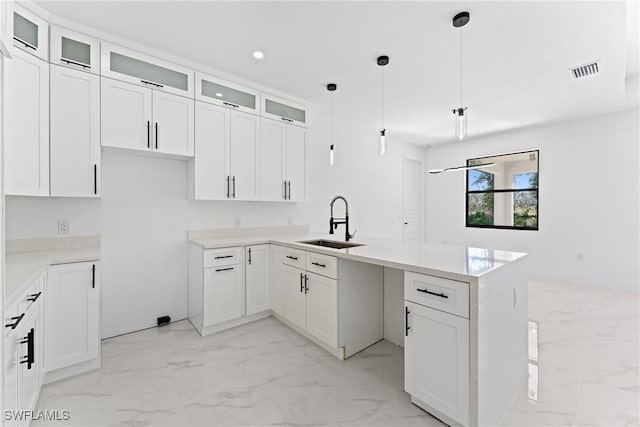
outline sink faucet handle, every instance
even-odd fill
[[[352,234],[349,234],[349,238],[353,238],[355,235],[357,231],[358,230],[354,230]]]

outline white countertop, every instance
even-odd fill
[[[99,260],[100,252],[100,247],[86,247],[80,248],[57,249],[28,252],[5,253],[5,307],[9,306],[19,295],[22,288],[29,285],[44,271],[51,265]]]
[[[344,234],[300,233],[302,234],[289,234],[226,236],[206,238],[191,238],[190,242],[206,249],[271,243],[304,250],[336,256],[341,258],[370,263],[403,270],[435,275],[460,280],[480,277],[507,264],[525,257],[526,253],[469,247],[464,247],[427,243],[401,241],[375,238],[357,237],[349,242],[363,244],[363,246],[345,249],[336,249],[299,243],[304,240],[322,239],[337,241],[344,241]]]

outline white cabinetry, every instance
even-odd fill
[[[50,103],[51,107],[50,124],[50,176],[51,196],[80,197],[100,197],[100,80],[99,76],[55,65],[51,65],[51,84]]]
[[[100,75],[100,44],[99,40],[78,32],[61,27],[52,25],[50,28],[50,63],[96,74]]]
[[[102,147],[123,148],[148,153],[156,153],[176,157],[192,157],[194,153],[194,100],[103,77],[101,103],[102,108],[101,121]]]
[[[405,353],[405,389],[412,397],[412,401],[446,422],[469,425],[469,379],[469,353],[468,284],[446,279],[407,272],[405,276]]]
[[[45,61],[48,61],[48,26],[47,22],[27,9],[15,3],[13,14],[13,35],[14,45],[27,52],[40,58]]]
[[[260,95],[259,91],[249,88],[215,77],[196,72],[196,94],[195,99],[201,101],[241,111],[258,115],[260,114]]]
[[[263,92],[261,99],[262,99],[262,116],[270,118],[280,122],[297,125],[298,126],[307,127],[307,116],[306,107],[300,104],[275,96]]]
[[[269,310],[270,306],[270,253],[268,244],[249,246],[245,247],[245,268],[246,308],[246,314],[250,315]]]
[[[261,192],[263,200],[274,201],[288,200],[293,201],[301,201],[306,199],[306,150],[307,138],[306,129],[273,120],[262,118],[261,123],[262,132],[261,137],[261,156],[260,160],[261,180]]]
[[[305,277],[305,289],[307,305],[307,320],[306,329],[311,335],[333,347],[337,347],[338,331],[338,285],[337,280],[312,273],[307,273]]]
[[[48,373],[82,363],[99,360],[100,340],[100,277],[99,262],[82,262],[68,264],[54,265],[49,268],[45,316],[46,329],[45,342],[45,365]]]
[[[307,307],[306,298],[304,291],[304,277],[305,271],[301,269],[287,265],[283,265],[283,308],[282,313],[283,317],[291,322],[303,330],[306,330]]]
[[[49,196],[49,64],[36,57],[15,49],[12,61],[5,61],[5,97],[4,120],[5,132],[4,137],[5,195]]]
[[[198,101],[196,105],[196,143],[198,148],[195,158],[189,161],[189,197],[198,200],[221,200],[225,199],[246,200],[259,200],[259,167],[260,137],[260,118],[254,115]]]
[[[242,271],[240,264],[235,264],[211,268],[204,269],[204,321],[203,326],[207,327],[242,317],[244,313],[244,295]]]
[[[14,4],[13,0],[0,1],[0,55],[8,58],[12,57],[13,51],[13,24],[14,18],[13,14]]]
[[[283,268],[284,248],[276,245],[270,245],[270,307],[272,311],[280,315],[283,315]]]

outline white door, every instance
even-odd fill
[[[177,155],[194,156],[194,103],[193,99],[185,98],[180,96],[157,91],[153,91],[153,134],[152,149],[158,152]]]
[[[4,123],[5,131],[4,137],[5,195],[49,196],[49,64],[16,48],[13,59],[4,61],[5,73]]]
[[[270,261],[269,244],[264,245],[257,245],[246,247],[245,251],[246,277],[245,275],[246,293],[246,314],[250,315],[270,309]]]
[[[258,189],[259,150],[260,136],[260,117],[250,114],[237,111],[231,111],[230,119],[231,141],[231,148],[230,159],[232,179],[232,198],[242,200],[256,200],[259,198]]]
[[[306,197],[306,184],[305,180],[306,162],[306,129],[297,126],[289,125],[286,128],[286,174],[288,189],[288,199],[294,201],[303,201]]]
[[[18,378],[19,362],[18,345],[22,346],[25,344],[18,344],[18,341],[21,336],[21,327],[10,333],[4,340],[4,359],[3,382],[3,411],[13,411],[19,409],[18,402]],[[4,421],[6,427],[15,427],[18,422],[14,419]]]
[[[285,194],[284,185],[283,160],[285,156],[285,146],[286,124],[263,118],[261,121],[261,140],[260,161],[261,177],[260,181],[261,187],[261,199],[267,201],[279,201],[284,200]]]
[[[421,187],[422,166],[421,161],[405,158],[403,172],[403,215],[404,219],[403,234],[405,241],[418,241],[422,240],[421,233],[422,202],[421,191]]]
[[[51,77],[50,106],[50,162],[51,196],[80,197],[99,197],[100,190],[100,76],[52,64],[50,71]]]
[[[99,354],[100,338],[100,275],[98,262],[84,262],[78,263],[55,265],[48,268],[47,285],[45,300],[45,370],[48,372],[97,358]]]
[[[147,151],[151,151],[152,135],[152,93],[150,89],[127,83],[101,77],[101,146],[124,148]]]
[[[337,280],[329,278],[312,273],[306,273],[307,313],[307,330],[310,334],[324,342],[332,347],[338,347],[337,307],[338,292],[337,289]]]
[[[302,329],[306,329],[306,296],[304,292],[304,271],[287,265],[283,265],[283,274],[284,278],[283,285],[283,316],[290,321]]]
[[[228,198],[229,185],[228,181],[229,167],[228,163],[230,146],[230,109],[224,108],[201,102],[196,102],[195,138],[197,148],[193,162],[194,172],[195,200],[219,200]]]
[[[283,309],[283,264],[284,250],[281,246],[271,245],[270,252],[270,306],[271,310],[278,314],[282,315]]]
[[[244,314],[244,305],[243,278],[240,264],[232,266],[210,268],[204,269],[204,319],[203,326],[210,326],[219,323],[239,318]]]
[[[468,425],[469,419],[469,323],[467,319],[409,302],[405,302],[405,309],[409,312],[407,316],[409,329],[405,338],[405,390],[428,405],[464,425]]]

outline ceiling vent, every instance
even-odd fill
[[[572,77],[577,79],[580,78],[599,73],[600,67],[600,60],[591,63],[572,68],[569,71]]]

